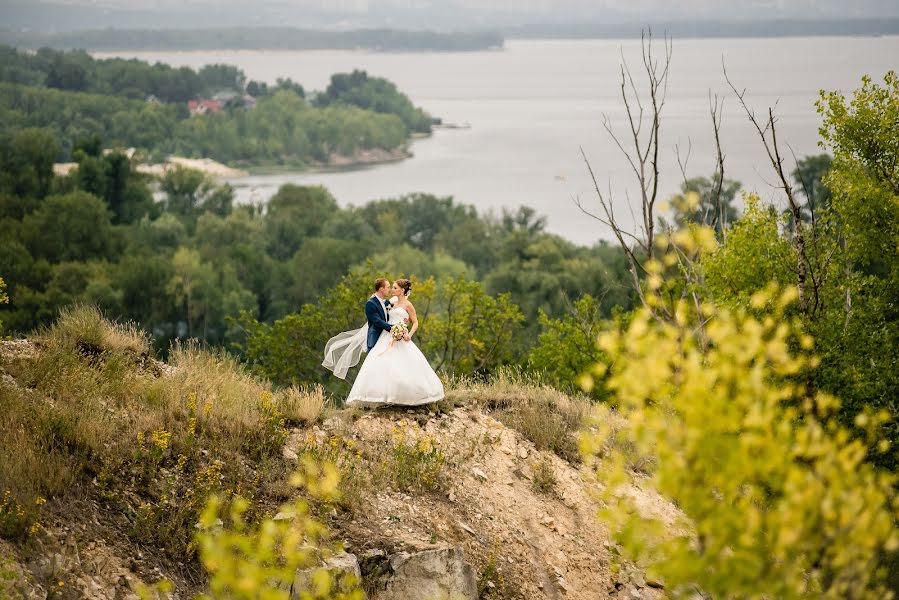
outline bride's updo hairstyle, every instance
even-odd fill
[[[404,290],[404,295],[408,297],[411,293],[412,285],[411,281],[408,279],[398,279],[396,282],[397,286]]]

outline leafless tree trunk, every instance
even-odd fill
[[[795,197],[794,191],[784,171],[784,163],[778,143],[774,107],[769,107],[763,126],[753,110],[747,104],[745,98],[746,93],[745,89],[741,92],[733,85],[724,67],[725,79],[740,102],[747,116],[759,135],[770,162],[779,180],[787,199],[792,226],[794,232],[792,242],[796,257],[796,273],[800,312],[805,315],[811,315],[817,308],[820,284],[817,280],[807,251],[805,225],[801,216],[801,208]]]
[[[711,225],[723,241],[727,225],[727,213],[721,197],[724,180],[724,156],[720,140],[720,131],[723,114],[724,98],[719,99],[717,94],[713,96],[710,90],[709,95],[710,115],[712,121],[716,151],[716,162],[715,177],[717,177],[717,185],[714,193],[712,205],[716,210]]]
[[[622,55],[620,91],[627,116],[628,130],[624,139],[614,131],[608,115],[603,115],[603,127],[624,155],[636,178],[640,194],[640,219],[636,219],[629,195],[627,203],[635,222],[634,231],[623,227],[616,216],[611,191],[603,192],[583,147],[581,154],[590,175],[599,205],[599,212],[588,210],[578,197],[574,201],[583,212],[609,227],[627,257],[634,287],[643,305],[650,309],[640,279],[646,272],[645,263],[655,257],[656,206],[659,190],[659,135],[662,111],[665,103],[672,52],[671,39],[666,35],[664,39],[664,54],[660,57],[655,54],[651,31],[641,35],[642,64],[647,86],[648,103],[645,107],[633,75],[626,61]]]

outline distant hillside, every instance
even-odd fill
[[[797,19],[781,19],[738,20],[688,20],[648,19],[644,21],[623,22],[537,23],[504,28],[503,33],[509,39],[615,39],[639,37],[646,27],[651,26],[655,32],[665,32],[678,39],[690,38],[743,37],[756,38],[822,36],[874,36],[899,34],[899,18]]]
[[[200,29],[126,29],[112,28],[50,33],[31,30],[17,31],[0,29],[0,43],[23,48],[87,49],[97,51],[194,50],[242,50],[257,49],[280,50],[341,49],[362,49],[380,51],[435,51],[444,52],[482,50],[502,47],[504,42],[502,35],[494,32],[473,32],[443,33],[428,31],[405,31],[386,29],[364,29],[349,31],[327,31],[280,27],[233,27]]]

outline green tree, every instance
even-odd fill
[[[661,580],[672,597],[783,598],[888,598],[883,556],[895,556],[899,543],[894,517],[899,501],[894,490],[895,478],[865,462],[866,444],[854,439],[833,418],[837,400],[792,382],[795,376],[813,369],[818,360],[806,354],[813,341],[784,309],[798,296],[794,290],[782,295],[766,291],[752,297],[753,307],[777,306],[767,320],[757,321],[744,312],[706,307],[701,318],[708,326],[701,327],[687,302],[676,308],[679,323],[658,323],[642,308],[625,331],[604,334],[599,345],[613,361],[607,385],[618,402],[618,416],[600,412],[593,423],[598,433],[585,439],[586,453],[602,457],[596,464],[605,483],[603,516],[631,559],[646,567],[651,576]],[[678,507],[678,515],[662,516],[638,507],[631,489],[635,486],[651,486]],[[875,442],[882,415],[866,415],[858,420],[871,437],[868,442],[885,449],[887,441]],[[628,466],[634,455],[655,457],[649,478],[634,475]],[[596,373],[604,373],[607,365],[600,363]]]
[[[793,269],[795,259],[789,240],[782,236],[779,229],[779,216],[773,206],[763,206],[758,196],[748,194],[745,198],[745,212],[742,218],[732,224],[725,243],[720,244],[715,250],[702,257],[701,262],[706,284],[712,297],[719,303],[747,307],[752,296],[774,282],[784,286],[792,284],[796,278]]]
[[[167,171],[161,182],[161,189],[166,195],[166,207],[168,211],[181,216],[194,217],[203,212],[211,212],[221,215],[227,215],[231,210],[233,199],[233,190],[227,185],[221,186],[217,185],[202,172],[179,166]]]
[[[5,133],[0,141],[0,192],[23,198],[43,198],[49,193],[53,175],[53,166],[60,149],[53,132],[47,129],[23,128],[10,133]]]
[[[398,91],[395,85],[383,78],[371,77],[364,71],[356,70],[352,72],[332,75],[330,84],[323,93],[315,98],[316,105],[325,106],[335,103],[351,104],[366,109],[381,113],[393,114],[400,117],[407,128],[412,131],[428,133],[431,129],[431,118],[426,112],[414,106],[407,96]]]
[[[439,251],[428,254],[408,244],[404,243],[385,250],[368,258],[379,271],[392,274],[395,279],[401,275],[415,275],[420,278],[426,279],[430,277],[443,278],[473,277],[474,273],[472,269],[461,261]]]
[[[201,260],[199,253],[195,250],[182,247],[177,250],[172,259],[172,276],[167,285],[167,292],[172,295],[183,308],[184,321],[186,325],[186,337],[194,337],[199,333],[196,328],[197,322],[203,317],[205,322],[208,311],[212,309],[210,300],[214,293],[216,281],[215,274],[212,268]]]
[[[109,256],[113,243],[113,232],[110,213],[103,201],[90,194],[80,191],[60,196],[49,196],[33,213],[26,215],[22,222],[22,233],[25,244],[32,256],[36,258],[44,258],[52,262],[75,260],[83,261],[91,258]]]
[[[318,235],[322,226],[338,208],[337,202],[325,188],[320,186],[309,187],[286,184],[281,187],[268,203],[265,224],[269,254],[278,260],[286,260],[294,255],[306,239]]]
[[[678,227],[684,227],[688,224],[697,224],[713,227],[719,237],[729,224],[735,221],[738,215],[734,202],[741,187],[740,182],[724,178],[722,183],[720,172],[716,172],[711,179],[704,177],[691,178],[681,184],[681,194],[673,198],[671,202],[673,213],[674,224]]]
[[[802,212],[803,220],[810,223],[813,214],[825,212],[830,208],[832,194],[825,181],[832,164],[832,158],[828,153],[805,157],[797,162],[796,166],[792,173],[793,179],[797,189],[807,200]]]
[[[607,364],[608,360],[597,346],[597,338],[604,325],[599,302],[590,295],[584,295],[573,304],[567,314],[557,319],[552,319],[541,309],[539,313],[539,324],[541,328],[536,344],[531,350],[527,360],[528,369],[543,373],[554,386],[564,390],[573,389],[581,379],[595,364],[602,362]],[[607,395],[603,385],[592,386],[590,392],[598,399],[604,399]]]
[[[416,289],[416,306],[423,333],[418,336],[422,351],[428,356],[435,368],[459,375],[490,372],[503,365],[511,363],[517,356],[519,345],[518,337],[524,318],[520,310],[511,300],[509,294],[489,295],[481,283],[460,278],[441,281],[436,290],[424,306],[419,298],[421,290]]]
[[[823,388],[841,397],[843,422],[850,425],[864,408],[885,408],[892,417],[885,427],[891,440],[899,442],[899,411],[895,403],[899,388],[899,354],[889,349],[899,347],[899,309],[895,301],[899,294],[899,142],[895,133],[899,109],[899,76],[889,71],[880,85],[867,76],[848,99],[840,92],[823,92],[817,108],[824,118],[820,130],[825,147],[833,152],[834,158],[824,182],[832,194],[831,205],[844,243],[835,263],[840,272],[831,282],[829,311],[814,326],[813,334],[821,340],[825,349],[817,381]],[[894,470],[899,463],[899,452],[894,451],[888,456],[873,454],[874,460]]]

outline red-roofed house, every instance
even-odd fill
[[[221,103],[217,100],[207,99],[202,99],[200,100],[190,100],[188,103],[189,112],[193,115],[199,115],[206,114],[210,112],[219,112],[222,107]]]

